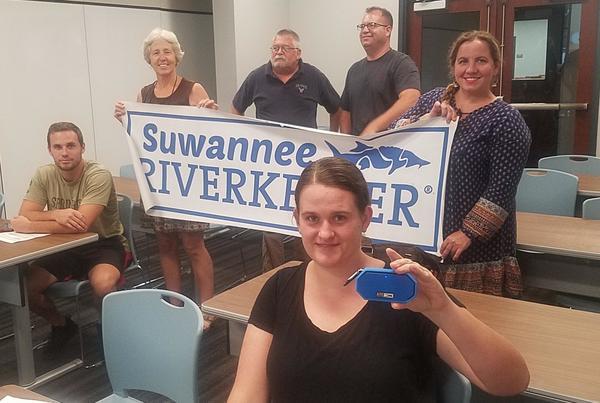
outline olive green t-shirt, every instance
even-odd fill
[[[101,239],[123,234],[123,228],[119,220],[118,204],[111,173],[96,162],[84,161],[85,167],[80,179],[73,182],[68,182],[60,175],[60,171],[53,163],[38,168],[31,181],[24,199],[46,206],[48,210],[67,209],[67,208],[78,209],[80,205],[90,204],[103,205],[104,209],[90,227],[88,231],[97,233]]]

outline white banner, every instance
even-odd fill
[[[366,235],[374,240],[403,242],[417,245],[428,251],[437,252],[442,239],[443,204],[447,164],[456,124],[448,124],[441,118],[420,121],[412,125],[363,138],[242,117],[202,108],[131,103],[127,103],[126,126],[130,151],[144,205],[149,215],[237,226],[298,236],[292,216],[294,205],[294,190],[300,173],[312,161],[329,156],[341,156],[360,167],[372,193],[373,220]]]

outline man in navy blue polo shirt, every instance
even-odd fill
[[[327,78],[319,69],[302,61],[299,34],[289,29],[283,29],[278,31],[272,41],[270,61],[251,72],[241,86],[232,101],[231,112],[241,116],[252,103],[256,107],[256,118],[307,127],[317,128],[317,104],[322,105],[330,115],[330,125],[329,130],[337,132],[339,127],[340,97]],[[284,253],[283,235],[277,234],[265,233],[263,240],[263,269],[268,270],[281,264],[290,259],[302,259],[304,254],[300,239],[294,241],[295,256],[286,257]]]
[[[313,128],[317,127],[316,116],[318,104],[322,105],[330,115],[330,131],[338,131],[340,97],[327,78],[319,69],[302,61],[299,37],[294,31],[287,29],[281,29],[273,38],[270,61],[251,72],[241,86],[233,99],[231,112],[242,116],[251,103],[255,105],[257,118]]]

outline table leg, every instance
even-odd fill
[[[21,386],[25,386],[31,384],[35,381],[35,370],[32,346],[31,325],[28,304],[24,306],[12,306],[15,340],[15,345],[17,361],[18,377],[18,381]]]
[[[34,383],[36,378],[32,346],[31,325],[24,275],[24,270],[27,265],[22,265],[12,270],[4,270],[2,278],[5,286],[11,284],[11,298],[4,301],[10,303],[12,312],[15,340],[15,345],[18,375],[18,381],[21,386],[29,385]]]
[[[0,301],[11,305],[13,321],[18,377],[19,386],[34,387],[41,385],[66,373],[82,366],[83,362],[79,359],[73,360],[38,377],[36,375],[32,343],[30,314],[25,283],[25,279],[23,274],[27,265],[17,266],[11,268],[4,268],[0,273]]]

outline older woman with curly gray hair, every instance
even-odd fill
[[[218,109],[218,105],[210,98],[203,86],[199,83],[187,80],[183,77],[177,74],[176,68],[182,60],[184,53],[176,36],[173,32],[160,28],[154,28],[143,42],[143,54],[146,61],[154,71],[157,79],[152,83],[143,87],[137,96],[137,102],[171,105],[183,105],[203,107]],[[180,259],[178,253],[180,241],[190,260],[195,280],[196,288],[199,292],[201,302],[213,296],[214,291],[213,270],[212,260],[204,244],[203,232],[209,225],[205,223],[195,222],[157,217],[148,217],[152,222],[157,238],[161,265],[167,289],[177,292],[181,291]],[[120,122],[125,112],[125,108],[123,102],[116,102],[114,115]],[[214,318],[205,317],[205,330]]]

